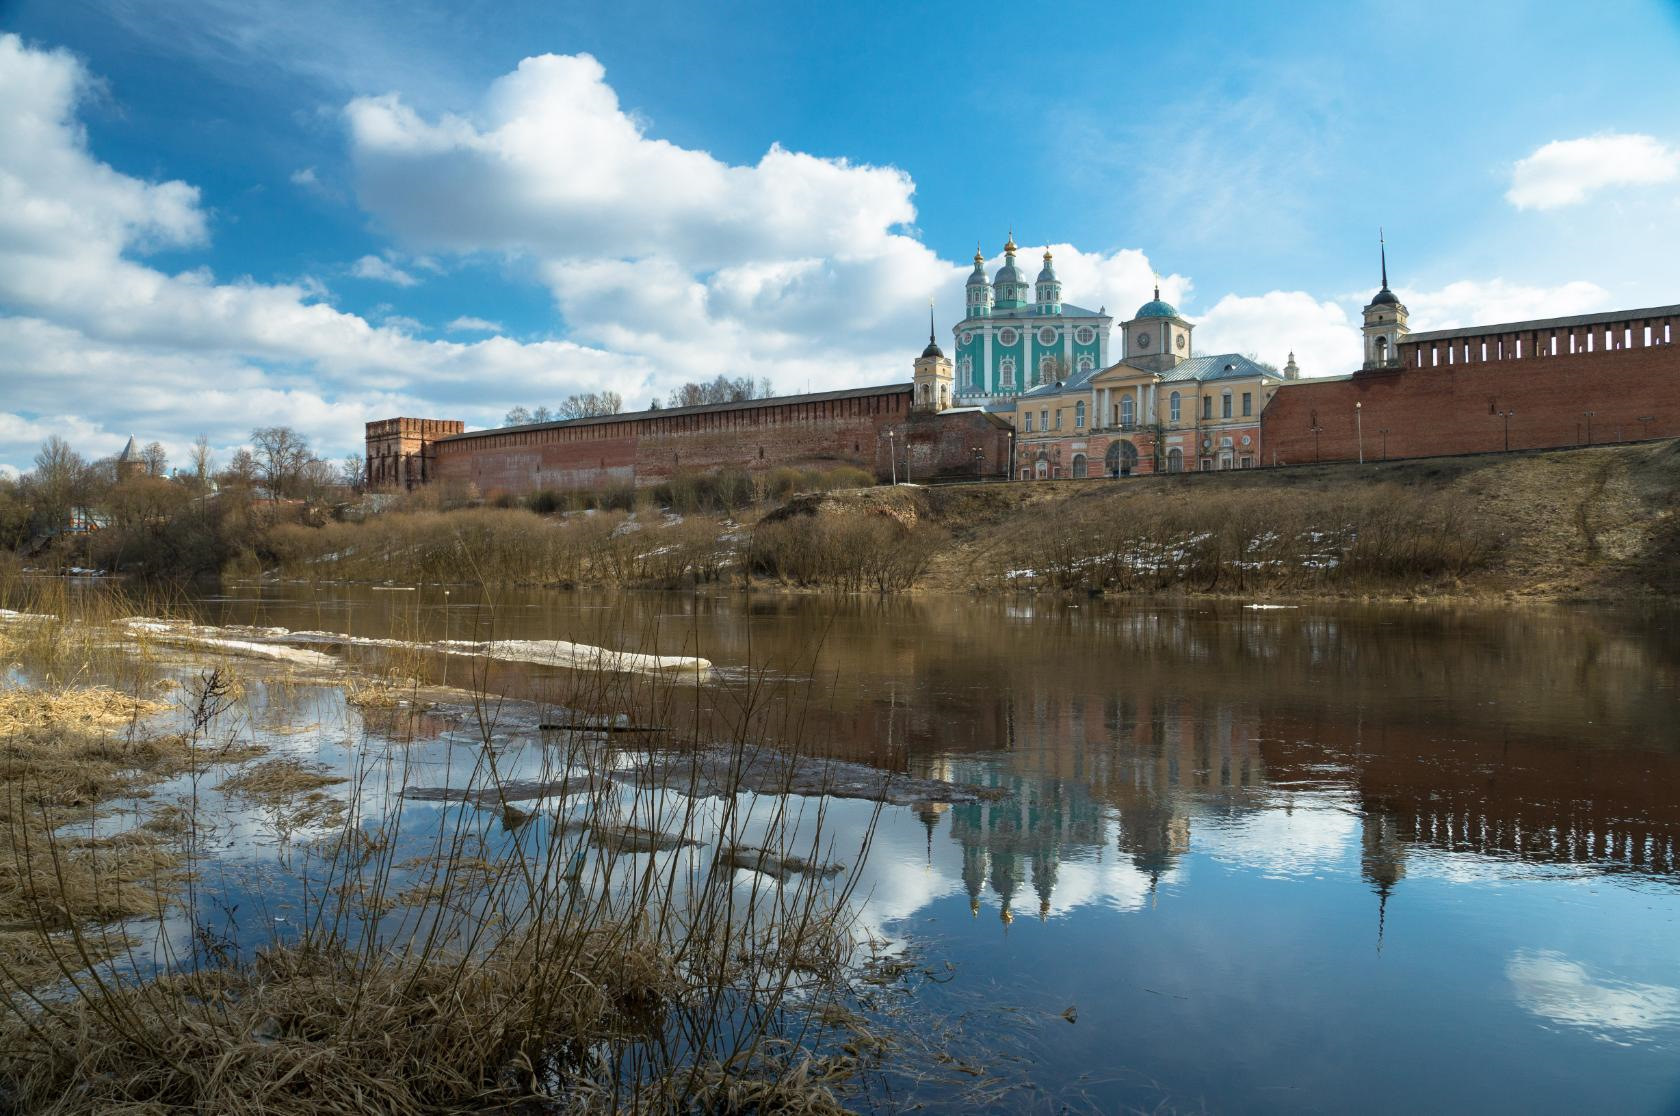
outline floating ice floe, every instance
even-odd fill
[[[1260,603],[1250,603],[1243,606],[1247,609],[1254,610],[1276,610],[1295,609],[1299,607],[1295,605]]]
[[[146,617],[129,617],[118,622],[132,632],[143,633],[156,642],[177,646],[223,651],[232,654],[315,667],[336,667],[339,661],[332,655],[287,646],[280,644],[228,638],[228,630]],[[246,629],[239,633],[274,637],[275,633],[285,633],[286,629]]]
[[[573,668],[648,673],[689,672],[700,673],[711,670],[711,661],[699,657],[681,656],[665,656],[636,652],[616,651],[591,645],[558,640],[497,640],[485,642],[443,641],[436,646],[447,653],[480,656],[497,659]]]

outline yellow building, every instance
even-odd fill
[[[1299,375],[1292,355],[1282,372],[1240,354],[1195,355],[1192,342],[1194,326],[1162,299],[1157,295],[1122,326],[1124,354],[1119,362],[1026,392],[998,413],[1013,423],[1017,433],[1014,475],[1020,479],[1048,479],[1250,468],[1263,463],[1259,415],[1277,387]]]

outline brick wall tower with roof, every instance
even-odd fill
[[[1384,238],[1380,234],[1381,287],[1363,311],[1364,369],[1368,370],[1398,367],[1401,353],[1400,344],[1409,334],[1407,308],[1389,288],[1386,270],[1386,246]]]
[[[933,307],[930,301],[930,334],[927,346],[913,364],[912,405],[911,410],[915,413],[936,413],[952,406],[953,365],[936,342]]]

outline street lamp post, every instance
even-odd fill
[[[1507,410],[1498,412],[1503,419],[1504,427],[1504,451],[1510,452],[1510,421],[1516,412]]]
[[[1315,463],[1321,462],[1320,447],[1320,436],[1322,429],[1315,421],[1310,429],[1315,441]]]
[[[1355,405],[1356,425],[1356,437],[1358,452],[1358,462],[1362,465],[1364,461],[1363,454],[1362,429],[1362,401],[1356,401]]]
[[[1591,410],[1583,412],[1586,422],[1586,444],[1590,446],[1592,443],[1592,429],[1591,422],[1596,412]]]
[[[894,432],[889,429],[886,433],[889,443],[889,458],[893,485],[897,486],[896,469],[896,446]]]

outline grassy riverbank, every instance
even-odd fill
[[[845,489],[684,515],[667,506],[546,513],[531,507],[392,512],[362,522],[274,528],[261,544],[265,567],[291,579],[651,587],[748,583],[867,592],[1045,590],[1072,593],[1442,596],[1614,599],[1680,593],[1680,519],[1676,518],[1680,447],[1664,442],[1520,454],[1142,478],[964,486]]]
[[[1613,599],[1680,594],[1680,442],[1664,442],[1560,451],[1163,477],[1132,482],[1072,481],[980,491],[926,493],[926,517],[957,540],[934,562],[922,584],[940,589],[1035,587],[1069,591],[1227,593],[1247,595],[1504,596],[1539,599]]]

